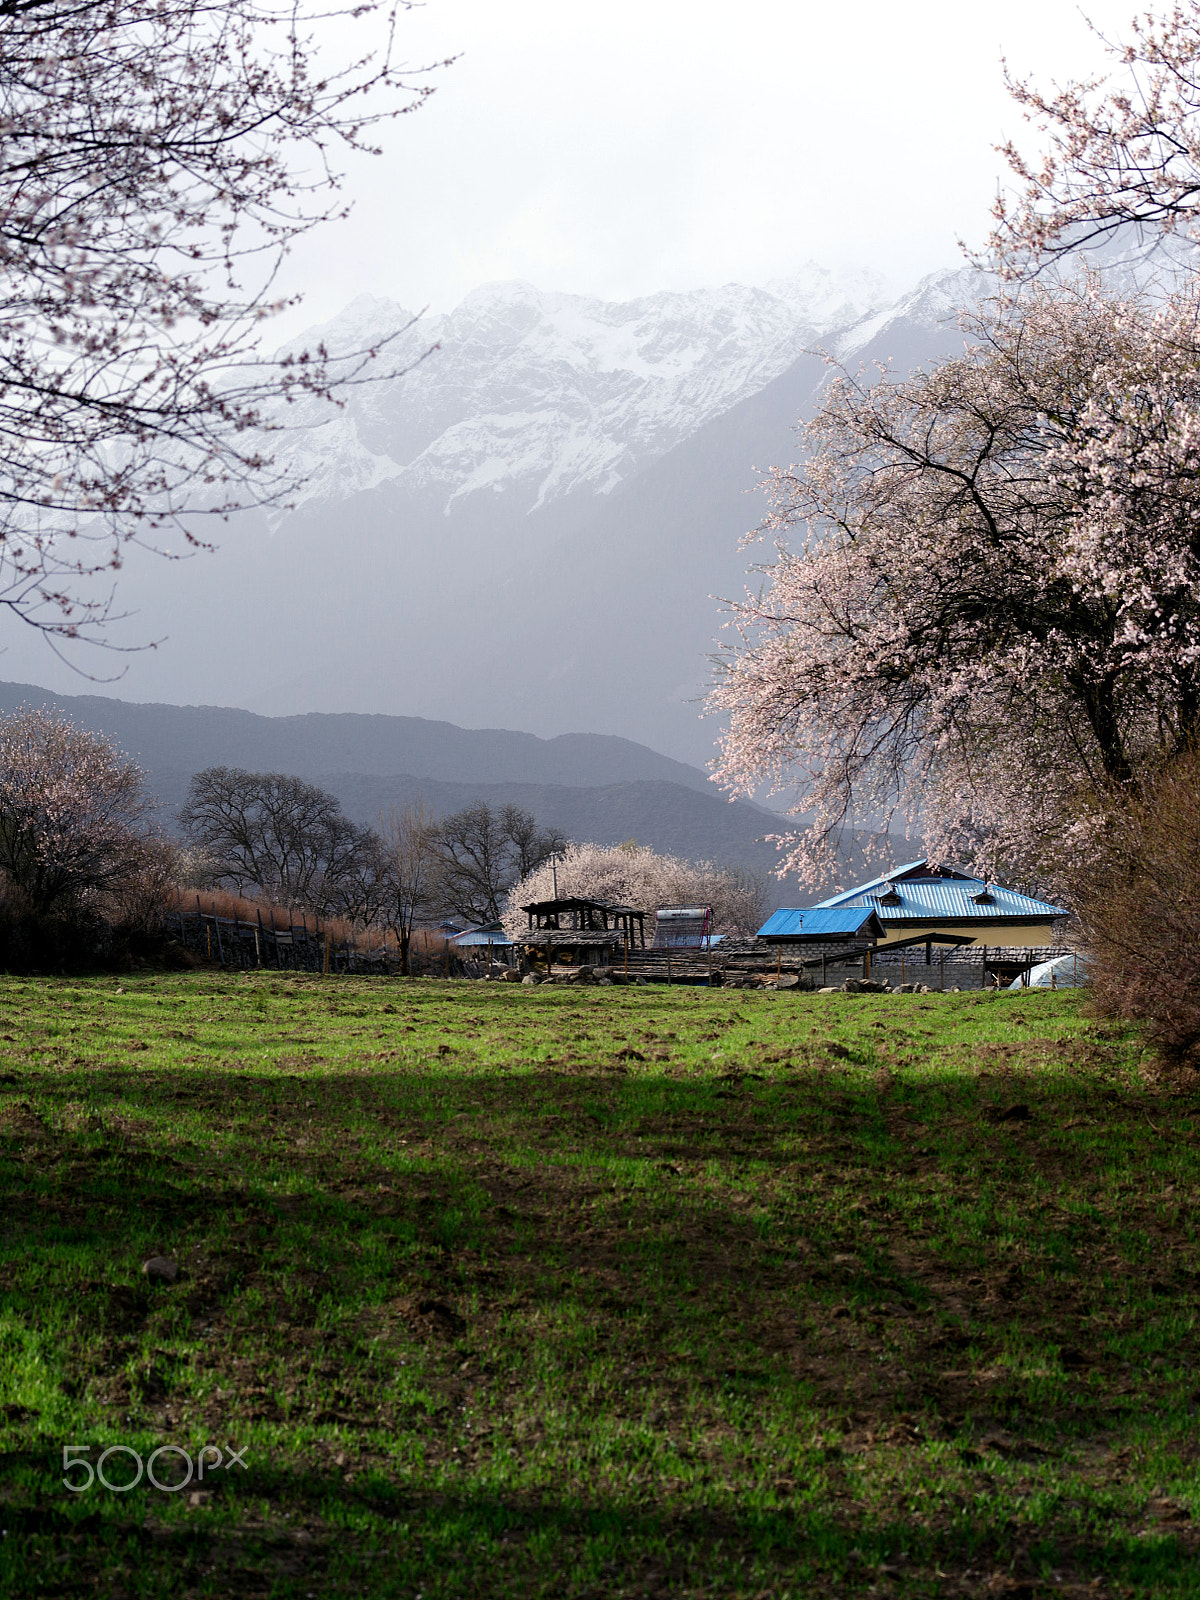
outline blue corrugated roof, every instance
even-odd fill
[[[776,911],[757,933],[759,938],[837,937],[857,934],[870,922],[875,906],[853,906],[846,908],[783,908]]]
[[[897,878],[926,866],[926,860],[922,859],[894,868],[891,873],[851,890],[841,892],[817,904],[817,908],[827,908],[850,904],[859,904],[864,903],[857,897],[869,894],[877,888],[882,888]]]
[[[891,874],[822,902],[821,908],[868,906],[876,910],[882,921],[891,926],[911,920],[989,921],[1066,916],[1065,908],[1027,896],[1001,885],[966,876],[943,877],[918,875],[927,863],[919,861],[894,869]],[[882,903],[882,897],[891,885],[900,903]],[[985,904],[975,898],[986,890],[990,898]]]
[[[454,937],[451,941],[461,946],[491,946],[500,947],[509,946],[512,942],[503,930],[492,930],[470,929]]]

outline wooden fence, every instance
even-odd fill
[[[211,899],[206,910],[200,895],[196,895],[194,907],[180,895],[167,920],[184,948],[201,958],[230,968],[303,971],[328,974],[396,975],[399,971],[399,953],[395,946],[382,943],[374,948],[336,937],[314,917],[312,924],[302,912],[300,924],[290,920],[286,927],[276,926],[273,920],[264,922],[259,911],[253,918],[220,915]],[[488,961],[461,955],[447,947],[434,952],[412,951],[411,964],[414,974],[451,977],[482,977],[490,970]]]
[[[335,940],[330,930],[303,913],[299,925],[290,920],[286,927],[276,926],[273,919],[265,923],[259,911],[253,919],[219,915],[213,901],[207,910],[197,894],[194,909],[180,897],[171,918],[182,946],[201,958],[218,962],[222,966],[244,970],[258,968],[325,973],[389,973],[399,969],[396,950],[383,947],[363,950],[349,940]]]

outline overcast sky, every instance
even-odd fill
[[[1013,0],[993,8],[946,0],[831,5],[828,0],[613,0],[586,6],[550,0],[430,0],[402,21],[403,55],[415,65],[458,53],[426,107],[389,128],[383,157],[356,161],[348,177],[356,215],[301,247],[288,269],[287,286],[307,291],[307,309],[279,326],[282,334],[323,319],[364,290],[415,308],[448,309],[478,283],[521,276],[544,288],[625,298],[651,291],[784,276],[810,257],[828,265],[873,265],[901,288],[925,271],[957,262],[956,237],[979,241],[1002,166],[992,147],[1007,133],[1030,137],[1004,89],[1001,61],[1044,82],[1083,75],[1101,64],[1102,52],[1070,0]],[[1127,29],[1131,0],[1096,0],[1088,14],[1114,37]]]

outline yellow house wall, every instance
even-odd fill
[[[1053,941],[1053,928],[1045,923],[1033,922],[1000,922],[982,925],[978,921],[959,924],[947,922],[929,928],[929,934],[946,934],[970,940],[973,944],[993,948],[1021,948],[1049,946]],[[924,929],[894,925],[886,929],[885,938],[875,947],[882,950],[888,946],[922,934]]]

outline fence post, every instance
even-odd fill
[[[215,898],[213,904],[213,920],[217,941],[219,962],[223,967],[224,963],[223,944],[220,933],[219,920],[215,911]]]

